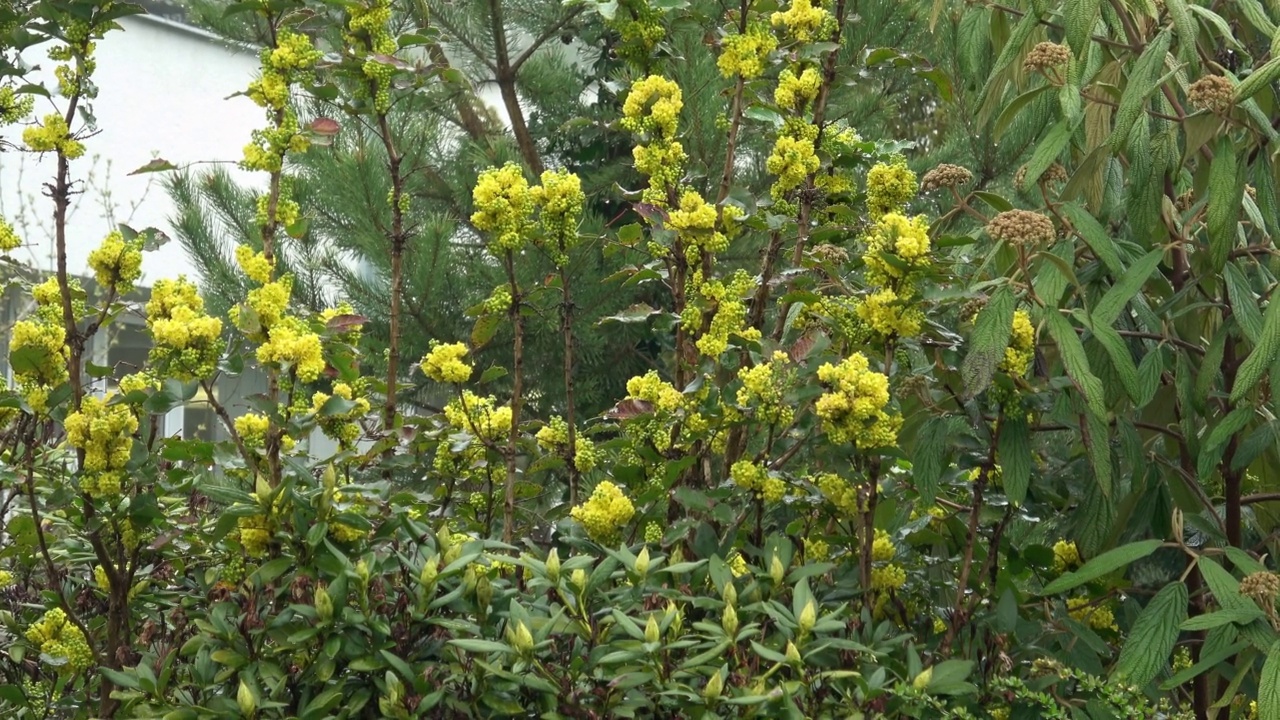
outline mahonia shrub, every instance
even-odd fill
[[[211,314],[193,281],[162,279],[138,299],[143,254],[159,240],[158,230],[113,229],[90,255],[94,294],[65,273],[66,233],[56,242],[60,273],[21,275],[33,303],[9,334],[14,386],[2,388],[4,545],[0,547],[0,708],[10,717],[314,718],[509,717],[1194,717],[1207,711],[1204,674],[1234,662],[1225,708],[1234,717],[1275,717],[1280,577],[1240,541],[1241,468],[1228,463],[1222,488],[1238,514],[1185,513],[1155,468],[1112,457],[1112,443],[1143,458],[1147,442],[1120,411],[1174,383],[1178,409],[1206,396],[1244,398],[1274,365],[1279,311],[1258,305],[1242,268],[1213,270],[1257,354],[1237,363],[1225,343],[1164,342],[1187,309],[1162,323],[1138,290],[1183,240],[1151,249],[1107,244],[1095,218],[1049,193],[1068,171],[1037,150],[1017,184],[1043,191],[1033,210],[983,190],[961,193],[974,173],[945,164],[917,178],[903,142],[862,136],[841,118],[850,6],[806,0],[733,10],[704,38],[708,7],[633,1],[564,11],[615,33],[622,94],[614,132],[643,178],[618,226],[595,238],[582,232],[587,192],[571,166],[533,169],[516,128],[517,164],[496,146],[456,221],[508,280],[475,308],[471,337],[441,339],[402,367],[394,330],[384,379],[364,374],[366,319],[339,301],[321,312],[304,311],[279,249],[305,225],[289,164],[337,132],[367,132],[387,150],[387,243],[395,249],[390,327],[397,328],[408,244],[406,175],[389,121],[396,100],[436,82],[453,93],[459,80],[411,51],[440,37],[408,8],[372,0],[346,4],[233,2],[270,31],[247,96],[265,112],[239,163],[257,174],[254,238],[234,251],[243,290],[224,319]],[[47,6],[41,23],[0,10],[0,25],[51,45],[62,112],[34,117],[31,87],[0,81],[0,131],[18,127],[26,150],[55,156],[53,223],[63,225],[78,163],[95,131],[74,109],[93,100],[94,44],[134,7],[97,1]],[[640,325],[663,362],[630,379],[611,410],[586,419],[574,408],[574,266],[594,244],[618,267],[609,282],[652,287],[645,301],[602,323]],[[683,53],[699,53],[726,100],[722,165],[690,152],[687,88],[679,80]],[[1179,477],[1202,495],[1256,409],[1242,404],[1206,427],[1142,427],[1214,449],[1178,460]],[[153,345],[143,368],[99,368],[85,352],[97,332],[125,311],[142,313]],[[560,312],[563,367],[525,366],[526,317]],[[1231,240],[1268,229],[1256,202],[1246,230],[1215,199],[1239,174],[1213,165],[1206,233]],[[194,400],[208,406],[229,438],[221,443],[164,435],[160,418]],[[1077,49],[1046,41],[1026,52],[1023,70],[1043,87],[1066,87]],[[1211,122],[1244,122],[1231,115],[1240,85],[1200,79],[1183,94]],[[254,369],[266,387],[233,417],[216,383]],[[1207,372],[1166,381],[1162,354],[1196,347]],[[565,402],[536,415],[540,376],[564,373]],[[1164,33],[1129,76],[1158,78],[1172,39]],[[509,367],[476,364],[501,325],[512,340]],[[1013,54],[1043,30],[1028,12],[1007,45]],[[338,103],[353,122],[308,116],[309,100]],[[1251,258],[1259,243],[1204,252],[1221,261]],[[420,374],[428,397],[412,406],[399,384]],[[22,246],[13,224],[0,219],[0,253]],[[1105,24],[1070,22],[1076,46]],[[1185,33],[1186,3],[1168,3],[1177,35]],[[1218,386],[1213,359],[1231,363],[1231,386]],[[1136,365],[1125,339],[1156,343]],[[955,208],[941,214],[927,194],[947,190]],[[1271,434],[1242,443],[1262,458]],[[23,72],[4,47],[9,74]]]

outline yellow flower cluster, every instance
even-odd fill
[[[1096,630],[1109,630],[1115,632],[1119,631],[1112,609],[1105,605],[1096,604],[1089,597],[1076,597],[1067,599],[1068,614],[1074,619],[1087,625]]]
[[[0,252],[6,253],[14,250],[21,246],[22,241],[15,231],[13,227],[2,218],[0,218]]]
[[[1053,566],[1054,571],[1060,573],[1073,569],[1079,566],[1081,562],[1081,557],[1079,551],[1075,542],[1061,539],[1053,546],[1054,557]]]
[[[902,417],[885,411],[890,398],[887,375],[870,370],[868,359],[860,353],[855,353],[838,365],[824,364],[818,369],[818,378],[831,389],[821,396],[815,406],[815,411],[822,420],[823,428],[835,444],[851,442],[859,449],[888,447],[896,444],[898,432],[902,425]]]
[[[880,529],[876,529],[873,540],[872,549],[872,560],[879,562],[886,562],[892,560],[896,553],[897,549],[888,532]]]
[[[264,49],[261,53],[262,76],[250,84],[247,94],[259,106],[266,108],[272,127],[253,131],[253,141],[244,148],[244,158],[241,164],[245,169],[276,173],[281,170],[285,153],[306,151],[310,142],[300,130],[296,114],[289,104],[289,89],[292,84],[305,80],[323,54],[312,46],[310,38],[304,34],[283,30],[276,36],[276,47]]]
[[[607,24],[618,32],[620,42],[613,47],[619,58],[632,63],[642,63],[648,61],[652,56],[653,51],[666,35],[665,27],[662,22],[662,13],[647,2],[624,0],[619,11]]]
[[[779,11],[773,13],[771,19],[773,26],[785,28],[787,33],[791,38],[800,43],[808,43],[813,41],[823,27],[831,22],[831,14],[820,5],[815,6],[812,0],[792,0],[790,6],[785,12]]]
[[[4,570],[0,570],[0,591],[14,584],[14,577],[12,573]]]
[[[431,379],[437,382],[458,384],[467,382],[470,378],[473,368],[463,360],[469,351],[464,343],[453,343],[451,344],[435,344],[422,359],[420,364],[425,374]]]
[[[857,489],[847,480],[833,473],[822,473],[812,478],[812,483],[835,508],[849,517],[853,517],[863,510],[862,505],[859,500]]]
[[[790,68],[783,70],[780,74],[777,88],[774,95],[775,103],[782,108],[790,110],[799,109],[816,98],[821,85],[821,76],[815,68],[807,67],[798,75]]]
[[[1034,362],[1036,342],[1035,329],[1030,320],[1029,314],[1023,310],[1018,310],[1014,313],[1009,344],[1005,350],[1004,357],[1000,364],[1000,370],[1016,377],[1024,376]]]
[[[680,112],[683,106],[681,89],[676,83],[660,76],[650,75],[634,83],[624,103],[621,125],[629,131],[650,138],[650,145],[638,144],[633,151],[636,169],[650,178],[650,186],[642,198],[647,202],[658,205],[666,204],[666,187],[675,185],[679,181],[686,156],[680,143],[674,140]]]
[[[319,315],[319,320],[328,328],[335,331],[335,337],[348,344],[355,345],[359,342],[362,335],[363,325],[363,319],[356,316],[355,308],[349,303],[343,302],[334,307],[326,308]],[[339,329],[331,327],[331,322],[340,317],[344,318]]]
[[[532,188],[531,192],[534,203],[540,208],[539,222],[547,249],[558,266],[563,266],[568,261],[567,252],[577,243],[578,229],[585,201],[580,179],[576,174],[566,171],[547,170],[541,176],[539,186]]]
[[[650,370],[643,376],[632,377],[627,383],[627,390],[629,397],[645,401],[653,405],[658,412],[671,413],[680,408],[684,400],[682,393],[669,383],[662,381],[656,370]]]
[[[495,256],[519,249],[526,239],[534,206],[534,197],[520,167],[511,162],[500,168],[490,168],[481,173],[473,190],[473,203],[476,209],[469,219],[477,229],[491,233],[489,248]]]
[[[199,295],[195,285],[182,277],[175,279],[164,279],[157,282],[152,289],[151,296],[146,306],[147,323],[154,342],[149,356],[154,370],[184,381],[209,377],[214,371],[223,348],[221,340],[222,320],[204,313],[204,301]]]
[[[765,466],[754,463],[748,460],[738,460],[730,469],[730,477],[738,487],[754,492],[755,497],[768,503],[776,503],[781,501],[786,493],[786,485],[783,480],[772,473]]]
[[[88,265],[94,271],[96,280],[100,286],[114,290],[117,295],[125,295],[132,291],[136,282],[142,275],[142,254],[143,244],[140,238],[126,242],[121,231],[113,231],[107,236],[99,247],[91,252],[88,257]]]
[[[26,128],[23,133],[23,140],[30,149],[37,152],[51,152],[56,151],[69,160],[76,159],[84,154],[84,145],[73,138],[66,120],[60,115],[56,113],[50,113],[43,118],[41,122]]]
[[[362,495],[354,493],[348,495],[334,489],[331,494],[331,509],[334,515],[345,512],[363,515],[368,504]],[[328,522],[328,532],[336,541],[349,544],[367,539],[373,530],[363,530],[335,519]]]
[[[928,222],[924,216],[908,218],[894,211],[879,217],[869,230],[865,239],[867,251],[864,257],[868,279],[878,285],[902,285],[912,272],[927,267],[929,261],[930,241],[928,235]],[[880,255],[894,255],[899,263],[891,263]]]
[[[115,496],[120,494],[133,444],[132,436],[138,429],[138,421],[127,404],[111,402],[117,396],[112,392],[104,398],[85,396],[79,411],[68,415],[65,422],[68,444],[85,452],[84,473],[80,482],[82,491],[88,496],[98,498]]]
[[[275,264],[273,260],[267,258],[264,253],[254,251],[251,247],[242,244],[236,246],[235,257],[242,270],[249,279],[260,285],[265,285],[271,282]]]
[[[867,172],[867,207],[870,218],[876,220],[888,213],[901,213],[907,202],[917,193],[918,185],[916,176],[906,165],[905,161],[900,160],[892,163],[877,163]]]
[[[611,481],[602,481],[594,490],[589,500],[571,509],[571,516],[582,524],[591,539],[603,544],[612,542],[617,537],[619,530],[629,522],[635,513],[635,509],[630,499]]]
[[[778,177],[771,189],[772,196],[776,199],[780,199],[787,193],[801,185],[809,175],[818,171],[820,162],[811,139],[783,134],[779,134],[772,151],[766,162],[766,171]]]
[[[717,217],[716,207],[707,202],[696,190],[688,189],[682,193],[679,206],[670,211],[666,222],[667,226],[678,232],[687,245],[690,264],[696,263],[700,251],[710,254],[722,252],[728,248],[729,242],[727,236],[716,229]]]
[[[734,577],[741,577],[749,572],[745,559],[739,552],[735,551],[726,561],[727,565]]]
[[[901,566],[892,563],[871,569],[870,580],[871,590],[879,592],[892,592],[900,589],[906,584],[906,572]]]
[[[65,330],[61,324],[41,318],[34,320],[20,320],[12,326],[9,340],[10,362],[16,380],[31,410],[36,413],[43,413],[46,409],[48,395],[55,388],[68,379],[69,351],[65,342]],[[23,361],[14,361],[20,357]]]
[[[919,334],[924,320],[924,314],[915,303],[909,302],[909,298],[900,298],[896,292],[889,288],[883,288],[869,294],[856,305],[856,314],[874,332],[885,337],[909,338]]]
[[[794,410],[785,400],[785,392],[792,373],[788,372],[789,358],[785,352],[775,351],[769,360],[750,367],[740,368],[738,375],[743,384],[736,393],[737,404],[743,408],[754,407],[757,418],[768,423],[781,426],[789,425],[794,417]]]
[[[31,113],[34,106],[34,95],[16,93],[12,87],[0,87],[0,124],[11,124],[18,123]]]
[[[547,453],[558,453],[568,444],[568,423],[562,418],[557,416],[552,418],[548,424],[543,426],[536,434],[535,438],[539,446]],[[575,448],[573,461],[575,468],[581,472],[588,472],[594,468],[598,461],[598,455],[594,442],[578,433],[575,437]]]
[[[275,326],[281,323],[285,316],[291,295],[292,285],[292,277],[288,275],[247,292],[245,306],[252,311],[248,316],[244,315],[240,306],[232,307],[231,318],[234,323],[241,326],[250,337],[262,338]],[[242,324],[242,319],[246,321],[247,327]],[[254,322],[248,322],[251,317]]]
[[[511,431],[512,411],[510,405],[496,406],[496,400],[490,396],[480,396],[465,390],[461,398],[450,401],[444,408],[444,414],[447,422],[456,429],[467,432],[489,441],[497,440]]]
[[[291,178],[285,176],[280,178],[274,209],[271,205],[271,196],[266,193],[260,194],[256,200],[256,222],[261,226],[276,224],[287,229],[293,226],[299,221],[301,210],[297,201],[293,199],[293,183]],[[305,144],[306,140],[305,136],[298,135],[294,138],[305,145],[290,149],[295,152],[300,152],[306,149]]]
[[[256,355],[258,362],[264,365],[277,365],[292,369],[300,381],[306,383],[314,382],[323,372],[326,366],[320,337],[309,329],[304,322],[297,318],[287,317],[279,324],[271,327],[268,339],[257,348]]]
[[[321,52],[315,48],[307,35],[283,29],[278,35],[275,47],[264,50],[264,64],[271,69],[281,73],[304,72],[312,69],[322,56]]]
[[[748,81],[763,74],[769,55],[777,48],[777,40],[768,27],[760,23],[752,23],[748,28],[746,33],[728,35],[721,42],[721,54],[716,62],[722,76],[727,78],[737,75]]]
[[[266,415],[249,412],[234,419],[234,426],[237,434],[246,446],[253,449],[260,449],[265,446],[266,435],[270,427],[270,420]]]
[[[683,106],[681,89],[675,82],[660,76],[650,75],[634,83],[624,103],[622,125],[626,129],[634,133],[649,133],[665,139],[675,136],[680,112]]]
[[[804,545],[804,554],[807,562],[823,562],[829,559],[830,555],[830,546],[828,542],[819,538],[811,538],[807,537],[803,539]]]
[[[727,350],[730,336],[736,335],[747,341],[758,341],[761,336],[759,328],[746,328],[747,308],[743,299],[754,289],[755,279],[744,270],[740,269],[725,280],[711,280],[703,283],[697,288],[702,301],[714,314],[707,330],[694,344],[705,357],[717,358]],[[695,315],[690,311],[690,316],[682,319],[688,329],[697,330],[701,322],[701,313]],[[696,313],[696,308],[690,308]]]
[[[390,0],[372,0],[369,5],[348,5],[350,16],[348,24],[347,42],[354,48],[363,53],[374,53],[387,56],[393,55],[399,46],[388,28],[391,18]],[[376,112],[385,113],[390,109],[390,81],[395,69],[390,65],[371,57],[364,62],[363,73],[374,85],[374,104]]]
[[[357,395],[352,386],[346,383],[334,383],[332,395],[321,392],[314,393],[312,397],[312,410],[319,414],[331,397],[336,397],[352,402],[352,407],[344,412],[325,415],[321,414],[318,418],[318,424],[325,434],[339,443],[340,447],[347,449],[351,448],[362,432],[359,420],[367,415],[371,408],[370,401],[365,397]]]
[[[272,523],[265,515],[256,514],[254,515],[241,517],[237,519],[239,539],[247,554],[251,557],[261,557],[266,554],[267,547],[271,539],[272,531]]]
[[[81,672],[93,666],[94,657],[85,637],[78,627],[70,623],[64,611],[60,608],[54,608],[46,612],[41,619],[29,627],[25,634],[26,639],[38,649],[40,653],[55,658],[63,658],[67,661],[58,667],[59,672]]]

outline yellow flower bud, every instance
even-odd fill
[[[803,609],[798,619],[798,624],[801,636],[807,635],[812,629],[816,622],[816,606],[811,598]]]
[[[252,692],[245,682],[241,679],[237,694],[237,704],[242,716],[248,718],[254,717],[256,710],[256,700]]]
[[[647,546],[640,551],[636,558],[635,565],[635,573],[643,578],[647,573],[650,563],[650,556]]]
[[[650,614],[644,630],[645,641],[648,643],[657,643],[660,639],[660,628],[658,623],[654,614]]]
[[[424,564],[419,576],[419,581],[424,589],[432,589],[436,581],[439,570],[439,554],[433,554]]]
[[[916,690],[921,691],[925,690],[930,683],[932,678],[932,667],[924,669],[920,674],[916,676],[912,683],[912,687]]]
[[[487,576],[481,576],[476,583],[476,597],[478,605],[482,609],[488,608],[491,602],[493,594],[493,589],[490,581]]]
[[[799,651],[794,642],[788,641],[785,651],[785,655],[788,662],[795,665],[799,665],[803,663]]]
[[[357,576],[361,584],[367,586],[371,575],[368,565],[364,559],[362,559],[356,564],[355,571]]]
[[[703,695],[706,700],[711,701],[717,700],[721,695],[723,688],[723,678],[719,668],[712,677],[708,681],[704,689]]]
[[[783,582],[785,575],[785,569],[778,555],[775,553],[772,557],[769,570],[770,577],[775,585],[779,585]]]
[[[723,599],[725,603],[731,606],[736,604],[737,598],[737,592],[732,582],[726,582],[722,594]]]
[[[727,604],[722,617],[722,627],[730,638],[735,638],[739,626],[739,620],[735,609],[732,604]]]
[[[515,628],[513,645],[517,651],[522,654],[527,654],[533,651],[534,644],[534,640],[530,631],[523,621],[518,621]]]
[[[588,576],[584,569],[579,568],[574,570],[571,576],[571,582],[580,592],[585,590],[588,580]]]
[[[316,590],[315,597],[315,606],[320,623],[327,623],[333,618],[334,612],[334,606],[330,596],[325,588],[321,587]]]
[[[561,564],[558,555],[558,550],[553,548],[548,555],[545,565],[547,578],[553,583],[559,583]]]

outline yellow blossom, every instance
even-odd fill
[[[572,517],[583,525],[589,537],[598,542],[605,543],[611,542],[617,535],[619,530],[629,522],[634,514],[635,509],[631,501],[616,485],[609,481],[602,481],[595,489],[588,500],[572,509],[570,513]]]
[[[437,382],[458,384],[466,382],[472,374],[472,367],[462,360],[469,351],[464,343],[435,344],[421,361],[421,366],[425,374],[431,379]]]

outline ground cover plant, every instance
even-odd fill
[[[513,2],[444,17],[389,2],[237,1],[222,10],[261,31],[261,74],[244,91],[264,112],[240,163],[258,175],[252,231],[236,239],[233,297],[216,313],[191,279],[161,279],[136,301],[142,254],[166,238],[157,229],[104,228],[89,292],[66,268],[66,217],[78,160],[93,141],[94,44],[137,8],[121,2],[37,0],[0,5],[5,46],[0,105],[4,142],[57,160],[46,191],[59,262],[53,275],[11,265],[6,271],[34,308],[11,329],[0,479],[0,709],[9,717],[252,718],[949,717],[1280,717],[1280,576],[1273,571],[1279,306],[1270,301],[1275,271],[1276,12],[1265,3],[930,3],[916,21],[954,31],[959,65],[946,71],[891,47],[851,52],[844,34],[861,20],[855,4],[622,2],[558,6],[545,28],[588,22],[610,41],[615,116],[568,122],[628,146],[635,186],[589,186],[515,120],[509,134],[453,137],[481,157],[464,207],[445,217],[416,212],[421,148],[405,141],[406,111],[468,90],[438,51],[488,23],[502,77],[546,40],[505,34]],[[349,298],[317,298],[285,260],[313,222],[294,192],[324,179],[314,160],[342,142],[377,147],[385,193],[365,237],[385,260],[385,323],[372,345]],[[1029,138],[1004,196],[959,164],[911,170],[912,142],[864,136],[839,113],[866,75],[887,67],[933,86],[941,103],[978,100],[973,126]],[[499,283],[483,301],[460,308],[409,305],[423,236],[472,247],[467,259]],[[576,395],[584,333],[631,337],[646,364],[602,412],[582,410]],[[154,345],[144,367],[98,367],[85,356],[90,338],[124,313],[142,314]],[[210,404],[231,439],[214,442],[163,435],[158,418],[192,400]],[[254,368],[268,379],[246,413],[223,405],[214,384]],[[574,311],[603,282],[635,302],[583,328]],[[446,312],[456,333],[417,350],[403,319]],[[30,85],[17,51],[47,55],[57,87]],[[709,71],[695,88],[672,80],[694,63]],[[622,210],[612,223],[583,220],[606,201]],[[690,113],[692,96],[720,98],[716,113]],[[319,432],[338,447],[321,457],[308,440]],[[0,250],[24,242],[5,222]],[[711,125],[715,144],[688,139]],[[141,170],[174,172],[162,159]]]

